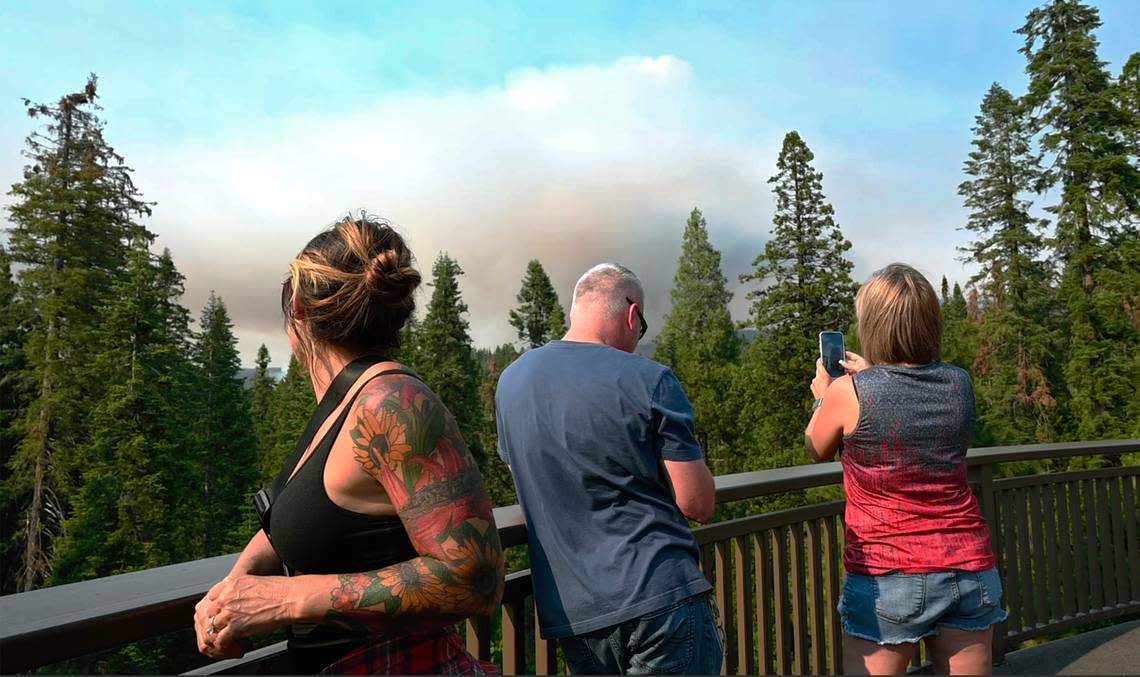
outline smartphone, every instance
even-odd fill
[[[823,362],[824,367],[828,374],[834,378],[845,375],[845,370],[839,362],[845,358],[845,346],[842,332],[834,331],[824,331],[819,333],[820,356]]]

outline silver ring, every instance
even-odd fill
[[[214,618],[212,615],[209,619],[209,626],[207,630],[207,635],[217,635],[217,630],[214,624]]]

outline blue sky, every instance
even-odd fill
[[[860,277],[895,258],[915,262],[932,277],[969,275],[955,259],[964,217],[956,191],[977,105],[993,80],[1020,94],[1025,82],[1017,28],[1035,2],[941,2],[561,3],[199,2],[16,2],[0,7],[0,182],[18,181],[22,139],[31,129],[19,99],[51,100],[80,86],[89,70],[98,73],[109,138],[137,170],[136,183],[158,205],[150,225],[187,275],[187,304],[198,309],[213,288],[230,304],[246,361],[264,340],[279,364],[287,352],[272,296],[288,259],[311,235],[349,209],[363,207],[391,219],[407,234],[425,269],[443,248],[464,264],[473,335],[483,345],[511,339],[506,316],[528,258],[542,258],[566,303],[576,275],[599,259],[618,259],[640,271],[648,286],[651,324],[664,313],[682,225],[692,205],[701,206],[732,280],[762,248],[772,212],[768,185],[782,136],[796,128],[814,150]],[[1101,55],[1114,73],[1139,43],[1140,2],[1096,2],[1102,13]],[[737,320],[746,316],[745,288],[735,284]]]

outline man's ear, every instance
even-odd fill
[[[292,308],[292,315],[295,320],[302,320],[304,317],[304,313],[301,305],[298,298],[294,295],[291,302]]]

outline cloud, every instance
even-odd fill
[[[689,62],[673,56],[623,58],[607,64],[518,70],[493,87],[428,94],[413,92],[377,95],[349,113],[313,111],[263,120],[209,141],[132,142],[128,131],[116,129],[119,148],[136,169],[136,184],[156,206],[150,224],[187,278],[186,305],[200,310],[212,289],[222,296],[231,311],[245,364],[252,363],[258,344],[266,342],[277,365],[289,355],[279,311],[279,284],[293,255],[314,235],[350,210],[363,209],[392,221],[408,239],[426,277],[439,251],[449,252],[467,272],[461,283],[476,345],[489,346],[515,338],[507,319],[528,260],[541,259],[567,308],[572,285],[582,271],[605,259],[627,264],[643,278],[647,291],[647,315],[655,334],[667,307],[684,222],[693,206],[701,207],[737,298],[732,307],[738,320],[746,316],[745,290],[734,281],[762,249],[771,221],[772,199],[768,184],[785,130],[765,120],[750,120],[748,129],[722,127],[723,120],[747,117],[732,101],[708,96]],[[952,247],[941,246],[952,217],[945,217],[936,240],[916,239],[898,176],[914,176],[915,167],[872,159],[819,133],[805,133],[847,236],[853,240],[857,275],[908,255],[935,276],[952,264]],[[420,300],[425,307],[431,288],[422,289]]]
[[[151,225],[187,277],[187,304],[200,309],[211,289],[221,294],[231,310],[245,361],[250,361],[260,341],[268,344],[277,364],[287,356],[278,305],[278,285],[289,261],[310,237],[350,210],[362,208],[391,220],[407,237],[426,275],[441,250],[456,257],[466,272],[462,285],[476,344],[491,345],[514,338],[506,320],[528,260],[542,259],[566,306],[576,276],[599,260],[618,260],[638,271],[647,285],[650,320],[658,327],[666,307],[683,224],[694,204],[705,208],[716,243],[737,250],[750,241],[748,259],[761,247],[769,196],[764,184],[774,147],[725,142],[699,115],[693,71],[687,62],[668,55],[651,58],[625,58],[608,65],[516,71],[500,87],[432,96],[413,94],[383,97],[355,114],[295,116],[211,143],[134,147],[127,150],[147,197],[158,202]]]

